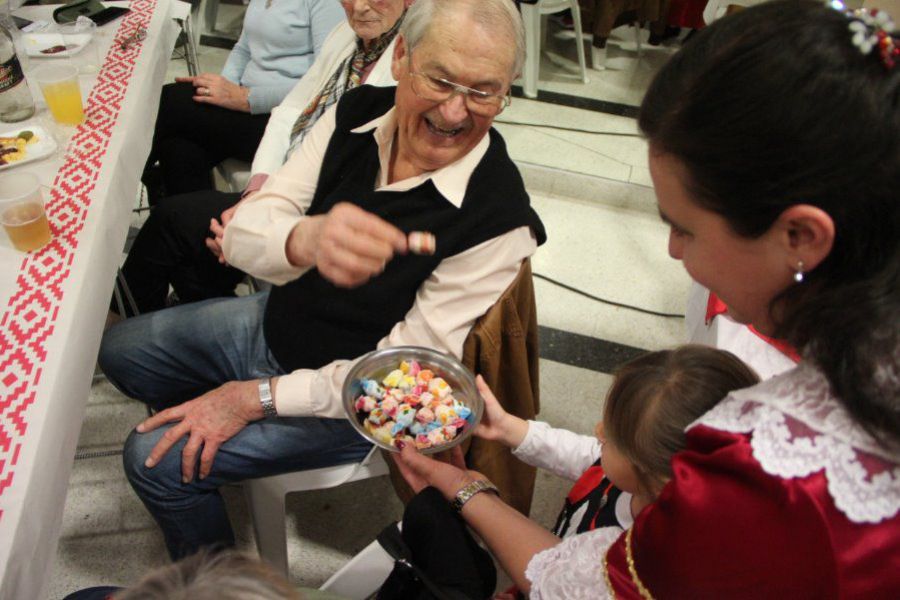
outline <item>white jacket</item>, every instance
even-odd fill
[[[340,64],[356,50],[357,36],[345,19],[333,29],[326,39],[312,66],[280,104],[272,110],[264,135],[255,154],[251,169],[251,175],[273,173],[285,162],[293,126],[301,113],[319,92]],[[369,73],[365,84],[383,87],[396,85],[391,72],[391,65],[396,36]]]

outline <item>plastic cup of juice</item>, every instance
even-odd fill
[[[78,68],[70,64],[61,65],[46,65],[39,67],[32,72],[32,76],[38,83],[48,107],[55,121],[60,125],[71,126],[79,125],[84,119],[81,91],[78,80]]]
[[[17,250],[28,252],[39,249],[51,241],[51,235],[44,206],[39,177],[27,171],[0,175],[0,221],[13,245]]]

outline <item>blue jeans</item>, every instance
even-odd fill
[[[310,417],[284,418],[278,417],[253,422],[219,448],[209,475],[202,481],[195,476],[190,484],[181,483],[181,452],[187,438],[180,440],[153,469],[143,466],[148,454],[170,425],[145,434],[132,431],[124,446],[123,462],[129,482],[162,529],[170,555],[174,561],[208,545],[233,545],[234,538],[218,488],[223,484],[282,473],[360,461],[371,447],[345,419],[325,419]],[[254,379],[283,373],[265,343],[262,327],[263,313],[267,298],[266,292],[247,297],[218,299],[175,307],[125,320],[108,331],[102,341],[99,364],[110,381],[124,393],[160,410],[184,402],[230,381]]]

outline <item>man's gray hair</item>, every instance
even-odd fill
[[[463,12],[486,31],[508,37],[515,44],[515,51],[511,74],[511,79],[519,75],[525,60],[525,36],[521,17],[512,0],[416,0],[408,10],[400,29],[410,52],[419,44],[432,25],[440,28],[450,15]]]

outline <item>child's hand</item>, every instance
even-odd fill
[[[522,443],[528,430],[528,422],[506,412],[483,379],[479,374],[476,378],[477,388],[484,400],[485,408],[481,421],[475,430],[474,435],[487,440],[498,441],[507,446],[515,448]]]

